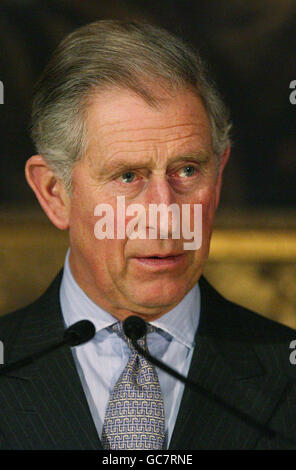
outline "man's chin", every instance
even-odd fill
[[[135,292],[130,298],[134,306],[133,308],[133,312],[145,315],[154,314],[159,316],[173,309],[176,305],[180,303],[183,298],[187,293],[191,289],[182,287],[177,289],[172,289],[172,292],[168,287],[165,291],[151,292],[144,290],[140,289],[137,293]]]

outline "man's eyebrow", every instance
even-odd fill
[[[153,167],[155,163],[153,159],[148,159],[145,161],[136,159],[131,161],[117,158],[119,159],[114,159],[110,164],[106,163],[102,169],[101,169],[100,173],[109,173],[123,171],[127,169],[134,169],[147,168],[151,166]],[[207,152],[200,151],[198,152],[187,153],[183,155],[179,155],[168,159],[167,166],[180,162],[184,162],[193,161],[197,163],[204,163],[208,162],[210,158],[210,154]]]
[[[191,152],[193,153],[189,153],[182,155],[180,155],[169,160],[168,162],[168,166],[173,163],[185,161],[194,161],[200,163],[206,163],[210,158],[210,154],[207,152]]]

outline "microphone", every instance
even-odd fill
[[[87,342],[94,337],[95,333],[95,328],[93,323],[88,320],[81,320],[72,325],[65,330],[64,335],[62,340],[51,345],[31,355],[7,365],[0,367],[0,375],[19,369],[29,364],[42,357],[59,348],[67,345],[73,347]]]
[[[143,350],[136,341],[145,335],[147,331],[147,327],[146,322],[137,316],[129,316],[123,323],[123,328],[124,332],[129,339],[131,339],[133,345],[138,352],[150,362],[154,365],[158,367],[182,382],[189,385],[194,387],[195,383],[192,382],[182,375],[161,361],[154,357],[149,354],[148,351]]]
[[[87,342],[93,338],[96,332],[94,324],[88,320],[82,320],[75,323],[66,329],[64,333],[64,339],[65,343],[72,347],[80,345]]]
[[[138,345],[137,340],[144,336],[147,331],[147,326],[144,320],[137,316],[129,316],[123,323],[123,329],[126,335],[131,341],[134,347],[137,351],[140,354],[151,363],[182,382],[204,397],[220,405],[230,413],[241,419],[247,424],[261,432],[264,435],[269,438],[273,438],[279,436],[294,445],[296,445],[291,439],[286,437],[264,425],[260,423],[244,412],[236,408],[214,393],[208,390],[201,385],[188,379],[184,376],[161,361],[152,356]]]

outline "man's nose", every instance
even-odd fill
[[[173,190],[168,181],[166,175],[155,175],[149,182],[149,184],[145,192],[145,200],[147,227],[149,227],[149,238],[171,238],[173,235],[178,237],[179,229],[180,231],[179,212],[178,205]]]
[[[145,193],[145,204],[164,204],[169,205],[176,202],[174,194],[166,175],[153,175],[151,178]]]

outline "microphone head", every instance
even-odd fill
[[[94,337],[96,331],[94,325],[91,321],[87,320],[81,320],[70,326],[64,333],[64,340],[66,340],[67,344],[71,346],[76,346],[84,343],[88,341]]]
[[[145,321],[139,317],[137,316],[129,316],[123,323],[123,329],[126,336],[132,340],[137,340],[145,335],[147,330],[147,326]]]

